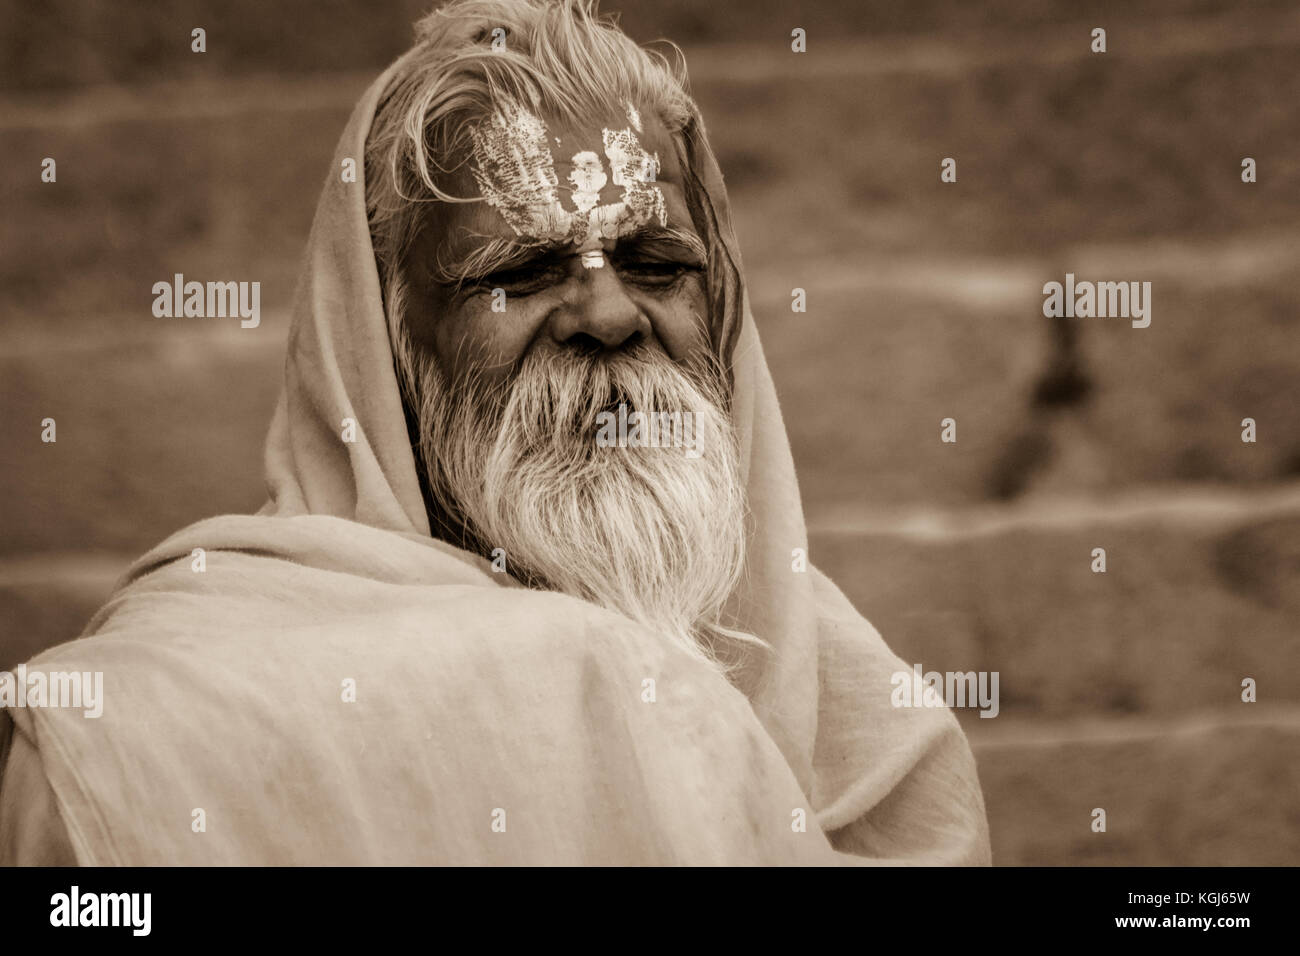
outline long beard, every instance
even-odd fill
[[[449,389],[431,357],[417,361],[404,349],[415,391],[420,449],[432,501],[483,556],[504,555],[509,572],[529,586],[563,592],[614,610],[667,636],[693,655],[726,672],[739,643],[762,643],[725,625],[722,609],[740,577],[744,561],[745,507],[736,440],[726,408],[721,376],[714,365],[682,370],[662,353],[640,346],[613,357],[533,350],[508,386],[488,388],[475,375]],[[620,403],[643,413],[690,413],[694,423],[693,447],[606,446],[596,438]]]

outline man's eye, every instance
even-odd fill
[[[631,281],[639,284],[651,286],[667,286],[673,284],[686,274],[700,271],[698,266],[680,262],[656,260],[618,261],[617,268],[620,274]]]
[[[539,264],[533,264],[491,274],[474,283],[477,288],[490,290],[498,287],[517,296],[536,292],[555,284],[563,279],[565,275],[564,269],[555,265]]]

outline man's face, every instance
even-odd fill
[[[474,204],[426,203],[424,229],[389,298],[401,312],[399,367],[414,412],[432,511],[444,534],[486,556],[504,556],[509,572],[526,583],[578,596],[648,625],[697,655],[727,631],[721,623],[722,609],[740,574],[744,555],[744,496],[725,380],[706,335],[705,249],[690,224],[671,141],[661,124],[643,123],[631,108],[626,116],[599,123],[550,127],[519,110],[487,119],[474,133],[475,156],[456,193],[485,197]],[[614,446],[599,438],[615,407],[640,414],[678,416],[690,447],[629,435]]]
[[[699,359],[708,346],[703,249],[688,214],[678,164],[669,134],[657,119],[630,113],[579,124],[544,123],[530,116],[506,115],[481,124],[474,157],[449,190],[459,195],[485,195],[486,202],[425,204],[423,226],[403,266],[407,290],[404,318],[415,347],[430,351],[449,380],[458,381],[471,370],[489,386],[508,382],[531,349],[617,352],[637,344],[662,353],[677,364]]]

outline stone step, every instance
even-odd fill
[[[1300,674],[1295,667],[1294,623],[1300,613],[1300,491],[1267,496],[1217,496],[1228,501],[1212,515],[1194,503],[1185,508],[1114,506],[1111,516],[1088,511],[1074,524],[1049,521],[1026,507],[1001,509],[1007,515],[1025,514],[1023,520],[940,521],[920,533],[905,521],[895,528],[855,529],[843,518],[844,533],[813,528],[811,559],[834,579],[905,663],[938,672],[998,671],[999,717],[991,720],[963,710],[961,717],[975,727],[1000,726],[1005,718],[1055,718],[1086,714],[1183,714],[1238,703],[1243,678],[1254,678],[1260,702],[1300,702]],[[76,635],[133,557],[198,515],[195,502],[177,498],[142,511],[156,532],[136,545],[111,551],[15,552],[0,560],[1,668]],[[205,500],[238,494],[215,457],[202,470],[218,479]],[[1093,547],[1106,548],[1107,572],[1091,572]],[[86,511],[77,516],[87,534],[96,516]],[[248,488],[248,511],[260,504],[260,493]],[[56,498],[64,507],[87,494]],[[1069,512],[1069,505],[1057,503],[1042,510]]]
[[[1003,60],[981,60],[974,40],[970,70],[843,75],[849,64],[880,60],[840,45],[804,75],[735,76],[731,69],[704,68],[694,84],[730,187],[742,243],[751,266],[782,276],[784,259],[838,261],[853,270],[901,253],[1037,254],[1075,244],[1141,240],[1165,234],[1204,239],[1293,228],[1300,205],[1300,168],[1288,159],[1300,150],[1300,130],[1279,121],[1273,103],[1300,95],[1300,79],[1290,67],[1300,40],[1299,13],[1282,26],[1263,16],[1249,20],[1259,40],[1285,38],[1284,46],[1214,45],[1231,31],[1199,28],[1212,43],[1180,54],[1024,62],[1024,44]],[[287,305],[302,242],[339,133],[368,73],[351,71],[303,78],[237,74],[226,89],[220,75],[142,88],[113,88],[68,98],[9,96],[1,112],[16,118],[0,127],[0,153],[29,159],[3,168],[8,215],[0,221],[0,303],[13,323],[94,325],[106,311],[147,310],[151,284],[178,271],[202,278],[259,279],[268,304]],[[702,64],[755,61],[752,45],[702,52]],[[1249,143],[1261,170],[1257,184],[1240,183],[1241,143]],[[948,155],[959,160],[958,183],[940,184],[937,162]],[[1009,108],[1017,109],[1016,135],[991,135]],[[58,183],[40,182],[41,158],[58,160]],[[1183,147],[1189,138],[1201,144],[1193,160]],[[1145,41],[1168,33],[1147,25]]]
[[[1180,719],[1116,718],[1092,721],[1083,727],[1028,718],[985,721],[998,727],[969,731],[988,810],[995,865],[1230,866],[1294,866],[1300,863],[1300,832],[1295,825],[1295,810],[1300,794],[1300,709],[1263,702],[1192,714]],[[1106,832],[1091,830],[1096,807],[1106,811]]]
[[[824,528],[811,534],[811,559],[832,577],[905,662],[938,672],[997,671],[1003,713],[1048,716],[1094,713],[1180,713],[1238,702],[1245,677],[1255,679],[1261,700],[1300,702],[1300,669],[1295,668],[1295,623],[1300,612],[1300,504],[1295,488],[1272,499],[1263,496],[1255,513],[1227,508],[1222,516],[1190,507],[1182,515],[1152,506],[1145,515],[1116,506],[1110,518],[1093,513],[1073,525],[1036,521],[995,523],[984,533],[835,532]],[[1106,572],[1093,573],[1093,548],[1105,549]],[[1069,506],[1057,502],[1036,509],[1047,514]]]
[[[1242,138],[1273,143],[1280,158],[1300,151],[1295,128],[1278,128],[1271,97],[1248,95],[1263,87],[1284,94],[1300,77],[1272,47],[1216,57],[1215,84],[1191,82],[1170,102],[1170,78],[1184,68],[1179,57],[1117,59],[1096,104],[1084,97],[1095,63],[1042,64],[1015,81],[984,63],[975,77],[895,75],[707,82],[698,87],[732,188],[755,303],[810,508],[879,503],[961,506],[1030,491],[1104,491],[1165,482],[1270,482],[1300,475],[1300,355],[1289,326],[1300,299],[1287,273],[1300,205],[1300,167],[1282,159],[1252,187],[1239,182],[1234,151]],[[243,77],[234,113],[210,85],[165,101],[165,119],[140,108],[116,122],[0,128],[0,150],[9,155],[59,156],[60,182],[41,184],[33,167],[5,167],[11,214],[0,218],[1,357],[21,351],[33,367],[4,366],[5,377],[48,388],[22,407],[63,405],[68,382],[81,382],[95,358],[66,356],[69,343],[133,341],[160,328],[150,313],[153,284],[179,272],[190,278],[261,282],[264,313],[288,311],[312,209],[359,76],[345,73],[320,99],[313,83],[267,79],[261,98],[271,103],[287,90],[294,105],[256,110],[256,81]],[[1152,280],[1153,327],[1133,330],[1122,320],[1078,320],[1074,353],[1093,392],[1075,405],[1035,405],[1034,396],[1061,361],[1054,329],[1042,315],[1041,283],[1071,271],[1082,277]],[[1012,89],[1023,89],[1036,118],[1015,138],[988,139]],[[972,160],[952,189],[906,172],[953,151]],[[141,403],[132,378],[120,373],[92,409],[106,420]],[[1191,167],[1167,149],[1192,137],[1217,144],[1211,158]],[[952,415],[959,422],[957,445],[938,442],[939,421]],[[807,107],[813,101],[829,104],[845,122],[824,124]],[[809,312],[790,313],[790,289],[806,289]],[[1258,444],[1238,440],[1246,416],[1258,421]],[[252,436],[266,426],[257,420],[228,425]],[[94,425],[135,442],[118,420]],[[225,370],[213,369],[190,385],[225,381]],[[1124,130],[1141,127],[1143,143],[1123,145]],[[1225,88],[1239,94],[1230,112],[1218,108]],[[1160,203],[1133,202],[1136,181]],[[208,406],[228,401],[216,393],[193,399]],[[42,547],[67,547],[57,536],[35,542]],[[36,484],[62,479],[38,468]],[[30,423],[21,417],[8,426],[23,435]],[[92,538],[79,547],[121,546]]]
[[[210,321],[143,318],[159,332],[84,351],[73,347],[33,355],[29,350],[0,360],[0,434],[7,466],[0,470],[0,557],[52,551],[111,551],[139,553],[187,523],[214,514],[257,510],[266,498],[261,463],[263,442],[282,379],[285,316],[272,314],[255,330],[231,326],[199,336],[161,323]],[[56,422],[56,442],[43,443],[41,422],[50,417]],[[279,344],[259,345],[259,337],[277,337]]]
[[[1080,328],[1095,393],[1084,403],[1060,408],[1036,407],[1029,396],[1041,376],[1047,335],[1029,303],[1000,316],[895,291],[869,324],[859,321],[846,290],[817,299],[816,314],[778,316],[770,288],[755,292],[770,366],[777,384],[809,518],[874,507],[963,507],[1024,494],[1119,494],[1132,487],[1188,485],[1267,487],[1300,474],[1300,356],[1274,312],[1288,302],[1300,310],[1300,291],[1238,289],[1212,293],[1169,293],[1162,302],[1180,311],[1176,319],[1144,330],[1093,325]],[[0,334],[0,397],[6,410],[0,430],[9,467],[0,472],[0,552],[144,548],[180,523],[222,510],[255,507],[262,494],[261,445],[280,384],[288,293],[281,308],[265,303],[260,327],[242,330],[237,319],[158,319],[147,313],[109,313],[93,330],[38,329]],[[57,445],[42,444],[40,422],[50,416],[60,424]],[[956,444],[940,441],[940,422],[951,416],[957,423]],[[1241,442],[1241,420],[1257,422],[1257,443]],[[1231,337],[1216,323],[1230,311],[1237,318]]]
[[[3,172],[11,212],[0,221],[0,306],[6,314],[5,335],[51,333],[62,339],[101,332],[111,323],[129,337],[134,326],[152,318],[153,286],[179,273],[198,281],[259,281],[263,311],[289,307],[313,211],[348,111],[346,107],[232,115],[216,119],[146,119],[80,128],[0,130],[0,152],[30,157],[30,168],[8,165]],[[43,184],[38,177],[42,156],[57,160],[57,182]],[[263,94],[272,97],[279,87],[271,82]]]
[[[1287,316],[1300,311],[1300,292],[1276,277],[1256,285],[1203,289],[1157,279],[1152,294],[1157,312],[1149,328],[1135,329],[1124,319],[1076,319],[1074,359],[1091,390],[1073,402],[1045,403],[1035,397],[1042,384],[1060,380],[1053,331],[1042,313],[1041,281],[1065,275],[1062,263],[1038,268],[1038,282],[1022,282],[1009,300],[989,305],[897,288],[819,289],[817,277],[786,273],[808,291],[809,313],[791,314],[788,297],[764,280],[755,291],[755,306],[800,476],[801,491],[810,511],[869,505],[958,507],[1035,492],[1113,494],[1131,487],[1188,483],[1270,483],[1300,476],[1300,353]],[[942,421],[956,422],[955,443],[941,442]],[[1255,443],[1242,442],[1243,419],[1255,420]]]
[[[1142,0],[1095,11],[1094,20],[1079,21],[1078,5],[1062,0],[992,0],[974,8],[954,7],[945,0],[916,0],[905,5],[862,5],[853,0],[821,0],[794,8],[785,0],[749,0],[741,18],[727,5],[702,6],[695,0],[664,0],[651,4],[606,1],[601,10],[617,14],[624,29],[640,43],[667,36],[691,51],[702,45],[752,48],[740,67],[750,67],[763,48],[789,55],[790,30],[797,26],[808,31],[810,62],[827,47],[849,36],[862,39],[866,63],[910,39],[948,40],[965,58],[948,51],[940,62],[949,69],[974,56],[1027,59],[1078,55],[1068,37],[1089,36],[1088,28],[1099,19],[1118,37],[1138,35],[1142,43],[1112,42],[1112,56],[1163,56],[1168,48],[1275,43],[1290,11],[1286,0],[1258,0],[1244,18],[1229,0],[1201,0],[1190,8],[1186,0]],[[0,11],[15,40],[4,49],[8,66],[0,87],[25,90],[113,82],[147,82],[162,76],[236,76],[259,71],[297,73],[344,68],[379,67],[401,52],[410,37],[412,22],[432,8],[426,0],[399,0],[378,10],[335,3],[324,16],[318,8],[297,4],[269,7],[254,0],[237,0],[219,5],[177,1],[161,11],[124,8],[87,9],[73,0],[51,0],[37,9],[16,0],[3,0]],[[198,25],[208,32],[208,50],[200,56],[190,50],[190,31]],[[932,57],[912,57],[906,64],[914,69],[932,64]]]

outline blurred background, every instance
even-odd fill
[[[977,753],[998,864],[1300,864],[1300,119],[1300,7],[1291,0],[1050,0],[823,2],[657,0],[607,4],[635,39],[679,42],[730,188],[753,304],[797,459],[814,560],[833,577],[905,660],[931,670],[998,670],[1002,713],[994,720],[959,714]],[[179,527],[211,514],[254,511],[263,503],[261,446],[280,383],[288,310],[311,217],[335,144],[357,95],[406,46],[427,2],[181,0],[167,4],[0,0],[0,183],[0,669],[76,636],[132,559]],[[237,321],[154,319],[151,286],[179,271],[189,279],[261,281],[262,326],[241,331]],[[1081,279],[1151,281],[1152,326],[1134,330],[1125,319],[1045,320],[1041,287],[1069,272]],[[57,159],[57,184],[40,182],[42,158]],[[1107,53],[1090,53],[1092,28],[1107,29]],[[942,158],[957,159],[957,183],[940,183]],[[1240,702],[1244,677],[1257,680],[1259,703]],[[1107,809],[1107,833],[1091,833],[1092,808]],[[957,420],[957,443],[939,442],[944,417]],[[207,53],[190,52],[192,28],[206,29]],[[1258,183],[1241,182],[1241,160],[1257,160]],[[790,52],[793,28],[807,31],[807,53]],[[808,312],[791,313],[794,287],[806,289]],[[45,417],[57,419],[57,443],[40,441]],[[1240,441],[1244,417],[1257,421],[1258,442]],[[1106,548],[1107,573],[1090,571],[1095,547]]]

